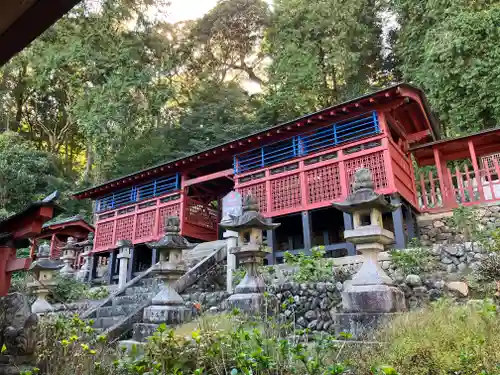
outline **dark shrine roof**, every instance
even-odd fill
[[[299,130],[303,132],[322,125],[326,125],[347,117],[374,110],[378,107],[399,100],[402,106],[411,102],[420,106],[421,118],[414,125],[417,131],[429,130],[433,140],[439,139],[439,127],[421,90],[413,86],[402,83],[323,109],[275,126],[260,130],[254,133],[198,152],[190,155],[163,163],[92,187],[72,194],[78,199],[93,198],[101,196],[111,191],[121,189],[147,179],[152,179],[158,176],[178,172],[179,170],[194,169],[198,166],[206,163],[206,158],[215,158],[219,159],[241,153],[250,149],[293,134]]]
[[[2,0],[0,3],[0,66],[6,63],[9,59],[22,50],[79,2],[81,0],[30,0],[26,1],[10,0]]]
[[[431,165],[435,164],[433,150],[436,147],[441,153],[441,159],[445,161],[457,160],[469,158],[470,154],[468,146],[468,141],[473,141],[475,152],[477,157],[485,156],[494,153],[500,152],[500,128],[494,128],[477,132],[469,135],[456,137],[447,139],[439,140],[410,148],[410,152],[412,152],[420,166]]]
[[[81,221],[82,222],[87,226],[93,229],[93,226],[86,221],[81,215],[76,215],[74,216],[57,220],[52,220],[44,224],[43,227],[44,229],[49,228],[55,226],[59,226],[67,224],[77,223]]]

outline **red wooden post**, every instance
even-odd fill
[[[54,253],[56,244],[56,236],[54,233],[51,237],[50,246],[50,258],[52,258],[54,257]]]
[[[455,168],[455,173],[457,181],[457,186],[459,191],[459,195],[461,199],[461,202],[464,203],[465,201],[465,192],[463,184],[462,175],[457,165]]]
[[[13,272],[8,270],[9,262],[16,258],[16,249],[8,245],[3,245],[5,246],[0,247],[0,296],[4,296],[7,295],[11,284],[11,274]]]
[[[494,192],[494,187],[492,182],[492,178],[490,173],[490,169],[488,164],[486,160],[483,160],[483,165],[486,173],[486,177],[490,187],[491,195],[491,199],[495,199],[496,197],[495,193]],[[486,200],[486,195],[485,198]]]
[[[469,193],[469,201],[472,202],[475,200],[473,187],[472,184],[467,165],[465,164],[464,166],[465,174],[467,182],[467,189]]]
[[[309,196],[308,191],[308,186],[307,181],[306,174],[304,171],[304,162],[300,160],[299,165],[299,177],[301,193],[301,201],[302,209],[306,209],[308,205]]]
[[[433,147],[434,158],[438,176],[439,180],[440,187],[443,200],[443,207],[448,208],[452,208],[456,206],[456,202],[455,198],[451,195],[452,189],[451,182],[449,178],[449,171],[446,166],[446,162],[441,158],[441,154],[438,148]]]
[[[420,172],[420,182],[422,201],[423,207],[424,209],[428,209],[429,207],[426,188],[425,183],[424,176],[423,172]]]
[[[468,146],[471,159],[473,167],[477,185],[479,193],[479,202],[484,202],[485,198],[482,184],[480,172],[479,168],[475,151],[474,145],[472,140],[468,140]]]
[[[387,182],[387,187],[390,189],[395,189],[395,184],[393,171],[392,164],[392,159],[389,148],[389,136],[382,139],[382,145],[384,149],[383,154],[384,161],[384,165],[386,170]],[[379,124],[386,134],[389,134],[385,113],[383,112],[378,112]]]
[[[495,157],[492,158],[496,174],[497,178],[497,182],[498,181],[500,180],[500,169],[497,158]]]
[[[435,184],[433,175],[431,171],[429,171],[429,178],[431,194],[431,201],[434,207],[432,208],[436,208],[437,204],[437,198],[435,188]]]
[[[185,187],[184,186],[184,182],[186,179],[184,174],[181,174],[180,177],[181,181],[180,182],[181,189],[180,200],[179,214],[180,230],[180,234],[183,235],[184,225],[186,218],[186,207],[187,191]],[[162,225],[161,222],[160,225]],[[159,234],[162,235],[162,233]]]
[[[160,203],[160,199],[157,199],[156,202],[155,214],[154,225],[152,233],[153,237],[156,238],[157,236],[161,234],[160,231],[161,226],[160,219],[160,206],[159,208]]]
[[[272,193],[270,175],[270,170],[266,170],[265,174],[266,176],[265,186],[266,198],[266,209],[267,207],[266,213],[272,211]],[[264,213],[262,209],[261,207],[261,212]]]

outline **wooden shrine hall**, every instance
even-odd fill
[[[355,249],[342,238],[343,229],[352,227],[351,217],[336,210],[331,206],[332,202],[343,200],[350,192],[353,175],[358,168],[365,167],[371,168],[377,191],[402,204],[401,208],[385,219],[396,235],[396,247],[404,248],[408,239],[416,236],[415,215],[421,211],[416,186],[415,175],[409,152],[410,148],[440,140],[437,124],[431,113],[424,94],[418,89],[406,84],[400,84],[255,133],[197,153],[184,158],[164,163],[73,194],[78,199],[92,198],[95,202],[95,238],[93,251],[103,256],[116,253],[115,244],[120,239],[131,240],[135,248],[133,257],[151,261],[152,254],[143,243],[157,240],[162,236],[165,216],[177,215],[181,220],[181,234],[194,242],[213,241],[222,237],[219,230],[221,198],[233,189],[244,195],[250,193],[257,197],[262,214],[282,224],[267,242],[274,249],[268,263],[281,262],[286,251],[293,253],[310,250],[311,246],[324,245],[330,257],[352,254]]]

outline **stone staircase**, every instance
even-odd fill
[[[86,311],[80,318],[94,321],[93,327],[107,336],[110,343],[129,336],[135,324],[142,322],[143,313],[145,308],[151,305],[152,298],[158,293],[161,287],[157,280],[152,277],[156,264],[130,281],[122,288],[118,290],[107,298],[100,304]],[[195,264],[176,283],[175,288],[179,294],[194,284],[214,267],[225,259],[227,254],[226,241],[214,241],[200,244],[193,249],[188,251],[183,255],[187,264]],[[134,331],[133,336],[142,340],[156,330],[157,325],[151,325],[148,330]]]

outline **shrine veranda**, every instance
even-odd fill
[[[309,252],[313,246],[323,245],[328,256],[335,257],[355,254],[354,246],[343,240],[343,230],[352,228],[352,217],[333,208],[332,203],[344,200],[350,192],[354,173],[360,168],[369,168],[372,173],[376,191],[395,203],[402,203],[397,210],[384,216],[384,226],[395,233],[395,248],[405,248],[409,240],[418,236],[417,215],[449,211],[460,205],[476,205],[500,200],[500,129],[494,129],[460,138],[441,140],[439,125],[433,116],[424,94],[418,88],[405,84],[399,84],[252,134],[203,151],[116,179],[74,194],[76,199],[94,199],[94,221],[95,229],[93,274],[101,262],[107,263],[111,276],[117,271],[117,240],[129,240],[133,243],[130,276],[156,263],[156,253],[143,244],[157,240],[163,235],[165,217],[176,216],[180,217],[181,234],[193,242],[215,241],[224,238],[220,227],[222,198],[232,191],[255,196],[262,215],[282,224],[274,233],[268,232],[267,243],[273,250],[266,264],[281,263],[285,253]],[[447,162],[463,159],[463,167],[450,169]],[[416,174],[413,165],[430,167],[429,172]]]

